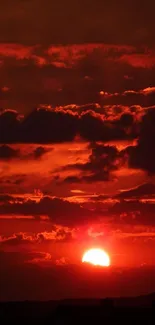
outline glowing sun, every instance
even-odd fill
[[[85,252],[82,258],[82,262],[85,262],[90,263],[97,266],[97,265],[100,266],[106,266],[106,267],[110,265],[110,258],[108,254],[103,250],[101,249],[97,249],[98,248],[94,249],[91,249]]]

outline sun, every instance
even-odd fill
[[[104,266],[106,267],[110,266],[110,259],[109,255],[102,249],[96,248],[94,249],[90,249],[84,253],[84,254],[82,258],[82,262],[85,262],[90,263],[97,266]]]

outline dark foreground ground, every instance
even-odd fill
[[[32,302],[28,301],[22,302],[4,302],[0,303],[0,325],[7,324],[73,324],[95,324],[117,324],[121,325],[132,324],[155,324],[155,294],[133,298],[120,298],[96,300],[91,299],[55,301],[41,302]]]

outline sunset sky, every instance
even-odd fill
[[[45,0],[1,0],[0,11],[0,195],[0,300],[47,299],[57,299],[69,297],[93,297],[109,295],[134,295],[155,291],[155,211],[155,45],[154,38],[155,22],[154,18],[155,4],[143,4],[139,1],[115,1],[59,0],[55,1]],[[104,248],[111,258],[111,266],[107,269],[95,269],[81,262],[85,250],[97,247]]]

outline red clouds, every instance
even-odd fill
[[[93,279],[91,272],[84,272],[78,269],[82,254],[87,245],[93,246],[98,245],[105,246],[110,253],[113,265],[121,266],[153,264],[155,232],[155,207],[154,203],[155,191],[155,112],[155,92],[154,5],[144,6],[128,1],[120,4],[113,1],[90,2],[88,6],[88,1],[44,1],[3,1],[0,14],[0,68],[1,72],[0,85],[0,254],[2,298],[12,299],[45,298],[62,297],[65,291],[72,296],[74,284],[76,294],[86,294],[91,281],[94,295],[110,289],[107,277]],[[135,283],[131,271],[123,279],[118,270],[115,277],[109,273],[114,293],[118,293],[118,285],[125,294],[124,281],[137,284],[142,288],[155,288],[151,271],[147,271],[148,281],[142,285],[144,274],[137,270]],[[130,285],[128,293],[134,293]],[[84,293],[81,288],[84,283]]]
[[[73,240],[74,236],[76,232],[74,228],[70,228],[57,225],[53,225],[55,226],[51,226],[51,231],[49,232],[45,231],[40,233],[36,233],[36,234],[31,232],[27,233],[21,232],[12,234],[11,236],[0,236],[0,240],[1,248],[3,245],[4,249],[6,247],[18,246],[21,247],[29,245],[31,245],[35,247],[35,245],[40,245],[44,243],[56,242],[67,242]],[[32,249],[32,248],[33,247],[29,248]]]
[[[119,59],[119,61],[126,63],[134,67],[135,68],[139,68],[150,69],[154,67],[155,65],[155,53],[146,53],[148,52],[141,54],[132,53],[134,54],[128,54],[122,55]]]
[[[0,43],[0,56],[2,59],[9,58],[14,58],[22,63],[22,60],[27,60],[28,65],[28,60],[32,60],[35,64],[41,67],[42,66],[51,64],[57,68],[70,68],[77,65],[80,61],[84,59],[88,56],[96,52],[105,56],[110,55],[110,57],[114,56],[118,56],[123,53],[127,55],[127,54],[131,54],[135,51],[135,47],[124,45],[102,44],[93,43],[87,44],[59,45],[55,45],[53,44],[46,47],[40,44],[31,46],[27,45],[24,45],[16,43]]]
[[[138,104],[147,106],[153,104],[153,98],[145,99],[142,95],[138,97],[138,91],[155,85],[154,72],[150,69],[154,69],[154,51],[151,47],[147,51],[145,47],[108,44],[99,43],[79,44],[58,45],[50,44],[24,45],[17,43],[2,43],[0,47],[1,80],[0,85],[0,101],[1,107],[18,109],[23,112],[29,112],[38,105],[45,104],[54,106],[61,105],[67,105],[73,103],[82,105],[87,103],[98,102],[102,105],[105,104],[116,104],[129,105]],[[128,90],[135,91],[136,96],[130,96],[128,92],[128,97],[121,95]],[[104,91],[103,98],[99,95],[100,91]],[[128,78],[123,77],[128,75]]]
[[[7,43],[1,43],[0,46],[0,56],[3,57],[13,57],[17,59],[18,60],[26,59],[30,59],[33,53],[36,48],[36,46],[25,46],[21,44]]]

